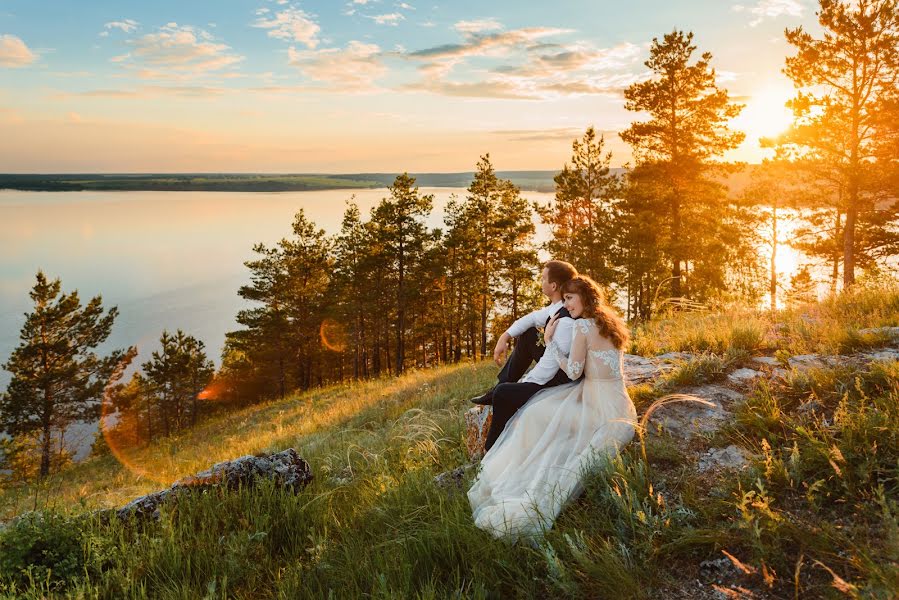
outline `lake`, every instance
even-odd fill
[[[208,355],[218,363],[225,332],[238,327],[233,317],[247,304],[236,294],[239,287],[249,281],[249,271],[242,263],[253,257],[252,246],[259,241],[269,245],[290,234],[294,214],[299,210],[329,234],[338,233],[347,199],[354,197],[366,219],[371,208],[390,193],[383,189],[260,193],[256,192],[44,192],[0,191],[0,363],[5,361],[18,342],[18,333],[32,304],[28,295],[38,268],[50,278],[60,277],[64,293],[77,288],[83,302],[100,293],[105,307],[118,306],[120,314],[105,348],[137,346],[141,352],[136,362],[147,360],[163,329],[181,329],[205,342]],[[443,226],[444,209],[453,194],[464,198],[465,188],[421,188],[421,193],[434,194],[434,209],[427,223],[432,227]],[[553,198],[551,193],[522,192],[526,198],[544,203]],[[8,373],[0,369],[0,390],[10,381]]]

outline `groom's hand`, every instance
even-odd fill
[[[502,366],[505,359],[505,355],[508,350],[509,342],[510,339],[507,333],[503,333],[496,345],[494,351],[494,361],[498,366]]]

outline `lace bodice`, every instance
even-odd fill
[[[558,362],[560,366],[572,380],[579,378],[582,374],[588,379],[623,379],[622,360],[622,351],[615,348],[598,349],[609,342],[600,335],[593,319],[577,319],[570,349],[566,353],[557,345],[554,338],[546,348]]]

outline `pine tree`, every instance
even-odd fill
[[[372,221],[377,222],[379,239],[389,260],[389,267],[395,278],[396,317],[395,334],[396,338],[395,371],[397,375],[403,373],[405,358],[405,343],[407,331],[406,315],[409,299],[409,286],[406,280],[407,273],[417,266],[425,249],[426,228],[424,222],[433,207],[433,195],[421,195],[414,178],[405,173],[398,176],[389,188],[391,196],[382,200],[380,204],[372,211]]]
[[[820,9],[816,14],[824,34],[818,39],[801,27],[786,30],[786,40],[796,48],[796,55],[786,59],[785,73],[800,90],[790,104],[798,121],[786,135],[785,141],[803,149],[808,157],[821,161],[844,179],[845,194],[840,195],[838,208],[845,217],[842,229],[843,288],[854,284],[856,267],[866,260],[874,259],[882,247],[889,255],[899,242],[893,223],[896,217],[894,204],[884,207],[877,204],[878,197],[889,180],[878,175],[892,170],[888,152],[886,158],[881,152],[890,146],[889,139],[894,136],[895,125],[881,119],[880,110],[888,111],[899,79],[899,3],[895,0],[860,0],[850,3],[834,0],[820,0]]]
[[[719,226],[727,221],[728,217],[723,187],[707,176],[724,170],[724,165],[711,161],[741,143],[745,134],[727,129],[727,121],[739,113],[743,106],[730,101],[727,91],[717,87],[710,53],[706,52],[693,64],[689,64],[696,47],[692,44],[693,34],[675,30],[660,41],[654,37],[646,65],[654,75],[652,79],[630,85],[624,92],[627,110],[648,112],[651,120],[634,123],[619,136],[631,145],[637,164],[630,185],[649,185],[648,194],[661,195],[655,204],[661,215],[659,235],[662,248],[670,265],[671,295],[679,298],[688,290],[685,269],[692,269],[696,281],[692,290],[694,296],[701,297],[705,290],[720,288],[724,283],[722,253],[727,251],[720,242],[724,238]],[[632,198],[647,197],[647,194],[631,194]]]
[[[69,425],[76,421],[94,421],[99,417],[104,390],[118,379],[136,354],[136,349],[116,350],[103,358],[92,351],[107,339],[118,314],[117,307],[112,307],[104,314],[101,296],[96,296],[82,307],[78,292],[62,293],[60,280],[49,281],[40,270],[30,294],[35,309],[28,314],[20,333],[20,342],[3,367],[13,375],[6,391],[0,398],[0,424],[12,437],[38,435],[40,449],[40,478],[49,476],[54,435],[61,439]]]
[[[546,246],[552,258],[568,261],[577,266],[579,271],[606,285],[611,285],[616,279],[612,257],[615,247],[614,203],[620,193],[617,176],[610,174],[611,152],[604,153],[604,136],[597,138],[594,128],[589,126],[582,139],[573,141],[571,164],[565,164],[562,171],[554,179],[556,187],[554,201],[540,208],[540,214],[544,223],[551,227],[553,236]]]

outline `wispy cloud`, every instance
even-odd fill
[[[518,142],[521,141],[549,141],[572,140],[576,139],[584,134],[584,129],[571,127],[564,128],[554,128],[527,130],[497,130],[489,132],[493,135],[503,137],[510,141]],[[601,134],[609,138],[618,132],[611,130],[596,132]]]
[[[231,48],[225,44],[216,42],[211,34],[202,29],[172,23],[168,23],[155,32],[129,40],[132,51],[128,54],[115,57],[111,60],[137,72],[138,77],[152,79],[186,79],[216,72],[242,61],[243,57],[231,52]]]
[[[381,59],[381,51],[379,46],[353,40],[344,48],[328,48],[317,50],[299,51],[292,47],[288,51],[290,65],[299,69],[305,76],[318,82],[328,83],[334,91],[368,91],[374,89],[373,81],[385,74],[387,70]]]
[[[401,2],[396,4],[396,7],[401,9],[408,10],[415,10],[415,7],[405,2]]]
[[[453,28],[457,31],[464,34],[480,33],[481,32],[501,29],[504,27],[496,20],[492,18],[488,19],[463,21],[456,22]]]
[[[260,9],[257,13],[258,18],[251,26],[267,29],[270,37],[302,43],[309,48],[315,48],[319,42],[318,36],[320,32],[320,27],[308,13],[296,8],[287,8],[276,13],[273,17],[267,18],[268,9]]]
[[[546,41],[551,38],[570,33],[567,29],[536,27],[489,33],[484,32],[485,27],[502,28],[500,23],[489,21],[456,23],[456,29],[465,37],[462,43],[440,45],[407,53],[403,57],[419,62],[420,81],[403,86],[407,89],[453,96],[535,99],[561,96],[600,94],[618,96],[626,86],[638,79],[636,66],[642,54],[641,47],[631,43],[623,43],[610,48],[596,48],[586,42],[568,43]],[[476,58],[500,59],[502,63],[491,68],[456,68]]]
[[[8,34],[4,34],[0,36],[0,66],[16,68],[26,66],[36,61],[39,56],[29,48],[22,39],[14,35]]]
[[[388,13],[390,14],[372,15],[373,16],[366,15],[366,17],[373,20],[380,25],[387,25],[396,26],[401,21],[406,19],[401,13]]]
[[[125,19],[121,21],[114,21],[105,23],[104,27],[108,30],[115,29],[119,29],[126,33],[130,33],[136,30],[139,25],[137,21],[130,19]]]
[[[798,0],[758,0],[754,6],[748,7],[742,4],[736,4],[732,6],[732,10],[736,12],[742,12],[747,11],[756,17],[748,24],[754,28],[767,18],[774,18],[784,15],[796,17],[802,17],[804,10],[804,5]]]

